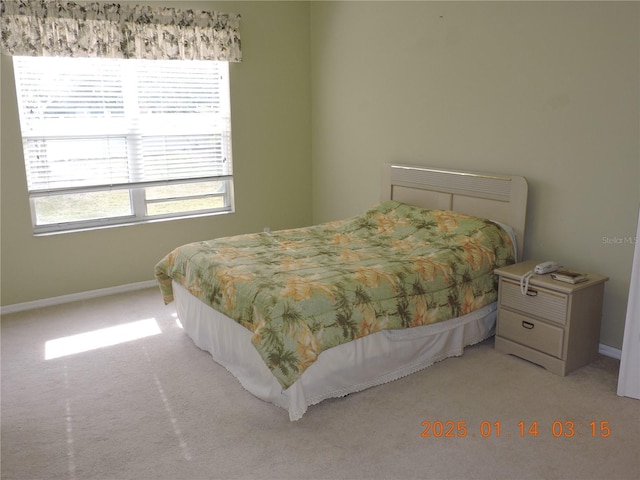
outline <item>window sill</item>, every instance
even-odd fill
[[[144,225],[173,221],[193,219],[231,214],[236,212],[232,209],[226,211],[208,212],[190,215],[184,215],[159,218],[152,218],[136,221],[123,222],[89,226],[64,228],[48,231],[33,231],[33,237],[44,237],[100,230],[111,229]]]

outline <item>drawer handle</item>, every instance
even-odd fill
[[[528,289],[526,292],[526,295],[532,297],[536,297],[538,295],[538,291],[532,289]]]
[[[533,329],[535,325],[532,323],[526,321],[522,321],[522,326],[527,329]]]

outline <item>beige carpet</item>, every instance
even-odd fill
[[[341,399],[327,401],[310,408],[302,420],[290,423],[286,411],[257,399],[243,389],[227,371],[213,362],[210,355],[198,349],[176,324],[173,306],[163,306],[158,290],[154,289],[8,315],[2,319],[2,432],[1,465],[2,479],[411,479],[631,479],[640,477],[640,401],[616,396],[618,361],[604,357],[562,379],[526,362],[494,351],[492,340],[468,349],[463,357],[446,360],[412,376]],[[45,354],[52,356],[50,340],[131,323],[160,326],[156,334],[123,343],[45,360]],[[444,437],[436,422],[464,422],[468,432],[453,430],[458,436]],[[431,437],[422,437],[424,420],[436,425]],[[569,422],[574,422],[576,435],[565,438]],[[538,436],[526,431],[536,421]],[[97,337],[106,338],[109,330],[102,330]],[[524,436],[520,435],[519,421],[524,423]],[[592,436],[591,422],[595,422],[596,436]]]

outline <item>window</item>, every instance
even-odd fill
[[[48,57],[14,57],[17,94],[34,233],[46,233],[133,223],[145,221],[233,211],[233,191],[228,63],[223,61],[156,60]]]

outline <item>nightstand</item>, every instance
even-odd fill
[[[587,272],[588,281],[576,284],[571,284],[554,280],[548,275],[532,275],[526,295],[521,293],[520,279],[537,265],[540,261],[527,261],[494,270],[499,277],[498,315],[495,342],[495,350],[517,356],[539,365],[554,373],[562,376],[593,361],[598,353],[604,285],[608,277]]]

